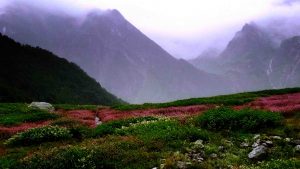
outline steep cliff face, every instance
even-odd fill
[[[281,44],[274,57],[270,63],[270,75],[272,83],[276,88],[291,87],[299,86],[300,84],[300,36],[294,36],[294,37],[284,40]]]
[[[198,70],[187,62],[175,59],[158,45],[146,36],[125,19],[117,10],[97,11],[90,12],[86,17],[80,19],[64,14],[54,14],[50,13],[26,6],[19,7],[8,8],[4,14],[0,16],[0,29],[5,30],[5,34],[21,42],[45,48],[67,59],[76,63],[105,87],[109,91],[125,100],[133,103],[150,102],[158,102],[193,97],[207,96],[227,93],[232,91],[230,85],[223,78]]]
[[[274,54],[274,47],[272,46],[272,42],[269,38],[267,33],[263,32],[260,28],[253,24],[246,24],[241,31],[237,32],[235,36],[229,43],[226,49],[221,53],[220,58],[223,63],[223,67],[226,73],[225,75],[231,77],[231,78],[239,91],[248,90],[258,90],[262,89],[271,88],[268,77],[267,70],[268,64],[270,60]]]

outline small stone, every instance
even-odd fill
[[[295,150],[296,152],[300,152],[300,145],[296,145],[298,146],[295,146]]]
[[[265,142],[266,144],[270,146],[273,145],[273,142],[268,140],[268,141]]]
[[[286,143],[287,142],[290,142],[292,140],[289,138],[285,138]]]
[[[279,136],[270,136],[271,139],[279,140],[283,139]]]
[[[253,138],[254,140],[260,137],[260,134],[256,134]]]
[[[261,145],[256,147],[248,154],[248,158],[251,159],[256,159],[260,158],[264,155],[266,154],[267,147],[263,146],[265,145]]]
[[[219,146],[218,149],[219,151],[223,151],[224,150],[224,146]]]
[[[256,142],[252,144],[253,149],[254,148],[259,146],[260,145]]]
[[[153,167],[152,169],[159,169],[157,167]]]
[[[244,142],[240,144],[240,147],[249,147],[249,143]]]

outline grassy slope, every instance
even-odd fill
[[[114,109],[121,110],[129,110],[142,109],[157,108],[161,108],[175,106],[186,106],[190,105],[207,104],[215,104],[227,106],[234,105],[239,105],[252,101],[257,98],[260,97],[275,95],[283,94],[294,93],[300,92],[300,88],[285,88],[287,89],[267,90],[259,91],[234,94],[217,96],[212,97],[200,98],[194,98],[182,100],[172,101],[174,102],[162,103],[148,103],[137,105],[133,104],[123,105],[113,106]]]
[[[76,65],[56,56],[48,51],[39,48],[35,48],[17,43],[9,38],[0,34],[0,102],[20,102],[43,101],[54,103],[89,104],[94,104],[111,105],[121,103],[121,101],[101,87],[100,84],[90,77]]]
[[[222,108],[217,111],[208,111],[204,115],[192,118],[183,123],[175,119],[159,119],[151,117],[123,120],[106,123],[94,129],[87,128],[71,120],[66,119],[61,121],[59,116],[52,124],[67,128],[72,135],[72,139],[65,139],[49,142],[41,138],[42,144],[34,144],[26,146],[18,145],[5,146],[3,143],[8,139],[0,136],[0,168],[29,168],[40,169],[64,168],[68,167],[75,168],[147,168],[158,167],[163,163],[166,168],[175,168],[179,161],[190,161],[185,154],[195,151],[199,153],[203,152],[204,162],[200,163],[192,162],[190,168],[230,168],[229,165],[238,168],[278,168],[292,169],[300,167],[300,154],[293,150],[294,146],[279,140],[274,140],[274,145],[268,149],[268,156],[260,163],[248,159],[247,155],[252,149],[251,147],[241,148],[240,143],[247,141],[251,145],[254,141],[253,136],[259,131],[262,140],[270,136],[275,135],[297,139],[300,139],[299,113],[296,112],[294,117],[289,117],[283,121],[283,125],[280,125],[279,118],[275,118],[270,112],[251,110],[234,111]],[[298,92],[300,88],[289,89],[273,90],[238,94],[208,98],[191,99],[184,101],[180,101],[169,103],[171,105],[184,105],[204,103],[218,103],[228,105],[240,104],[253,99],[259,96],[267,96],[275,94],[281,94]],[[20,115],[26,113],[34,120],[34,112],[25,110],[28,108],[23,104],[0,104],[0,112],[8,116]],[[56,105],[56,108],[71,110],[76,108],[83,109],[87,108],[94,110],[98,107],[94,105],[80,106],[82,105]],[[194,141],[199,139],[203,140],[204,147],[200,148],[194,145]],[[166,104],[157,104],[154,106],[168,106]],[[223,116],[218,115],[218,112],[229,115]],[[218,125],[219,129],[212,128],[214,125]],[[212,157],[211,154],[217,154],[217,158]],[[221,145],[224,149],[222,150],[218,149]],[[51,133],[46,135],[51,138]],[[35,139],[31,135],[29,139]],[[240,120],[240,124],[235,122]],[[248,121],[245,125],[243,121]],[[237,125],[239,127],[231,127]]]

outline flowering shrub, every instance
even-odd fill
[[[70,138],[72,137],[69,130],[68,129],[56,126],[45,126],[43,127],[37,128],[33,128],[21,133],[19,133],[13,136],[6,141],[5,142],[4,144],[9,145],[31,145],[40,143],[44,142],[60,140]]]
[[[101,136],[115,133],[116,130],[119,129],[127,127],[136,123],[139,123],[143,121],[149,121],[156,120],[159,118],[151,117],[141,117],[139,118],[134,118],[122,120],[113,121],[106,123],[103,124],[98,126],[95,130],[95,136]]]

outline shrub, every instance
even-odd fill
[[[64,139],[71,138],[72,135],[71,135],[69,130],[65,128],[63,128],[56,126],[45,126],[43,127],[37,128],[33,128],[21,133],[19,133],[13,136],[6,141],[5,142],[4,144],[9,145],[32,145],[44,142],[55,141]]]
[[[123,127],[127,127],[131,125],[131,124],[138,123],[144,121],[158,120],[158,118],[152,117],[141,117],[139,118],[134,118],[122,120],[118,120],[109,122],[98,126],[95,130],[95,131],[94,135],[100,137],[106,135],[115,133],[116,129],[119,129]]]
[[[223,130],[221,129],[229,130],[238,130],[254,132],[265,128],[276,127],[282,123],[282,117],[279,113],[275,113],[261,110],[246,109],[240,110],[235,110],[225,107],[209,110],[202,115],[195,118],[194,121],[196,125],[205,128],[212,130]]]

